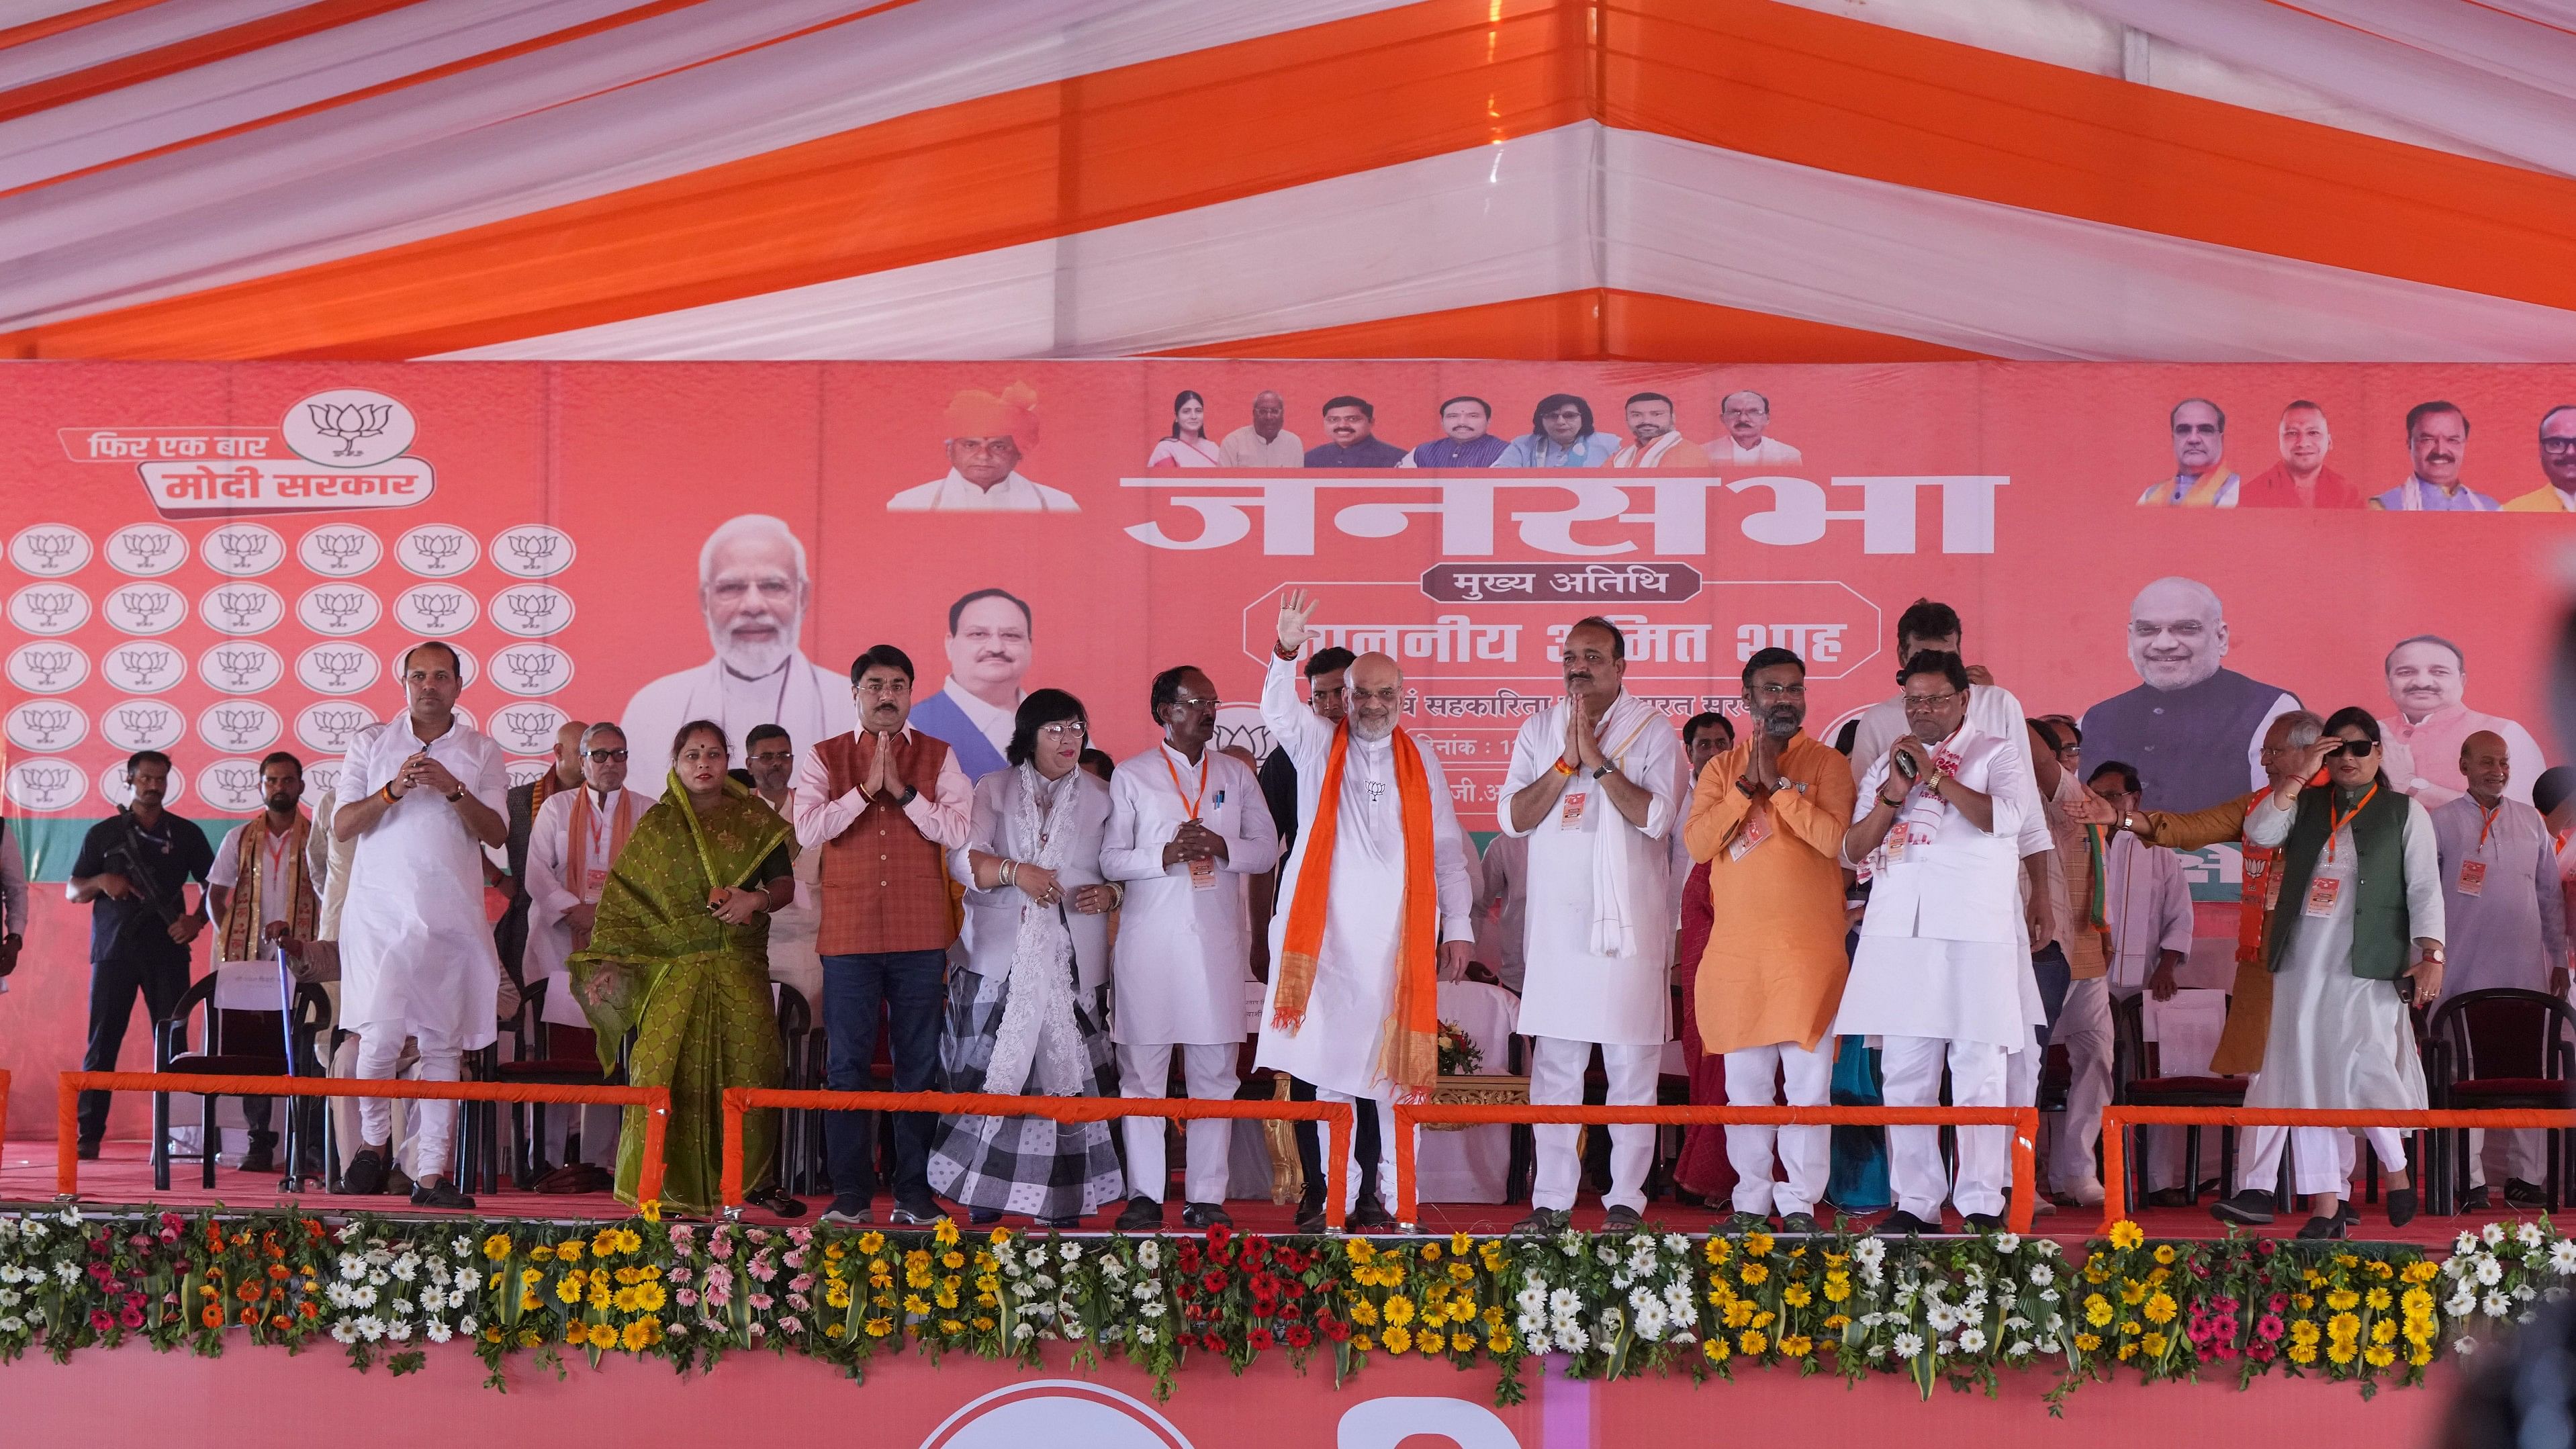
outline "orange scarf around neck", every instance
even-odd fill
[[[1438,912],[1431,800],[1427,772],[1408,734],[1400,728],[1393,733],[1393,754],[1404,841],[1404,873],[1393,1007],[1384,1038],[1379,1070],[1397,1085],[1404,1101],[1426,1099],[1438,1076],[1436,991]],[[1336,728],[1319,794],[1316,817],[1306,828],[1305,855],[1284,932],[1271,1025],[1292,1034],[1304,1024],[1324,935],[1342,783],[1351,735],[1346,721]]]

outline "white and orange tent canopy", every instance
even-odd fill
[[[1945,358],[2560,361],[2576,352],[2576,0],[1138,0],[19,0],[0,36],[0,330],[9,356],[118,358],[863,358],[1201,354],[1897,361]]]

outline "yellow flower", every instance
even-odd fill
[[[519,1347],[536,1347],[542,1342],[541,1335],[533,1329],[522,1329],[519,1334],[517,1340]]]
[[[1412,1320],[1415,1315],[1414,1304],[1406,1297],[1400,1294],[1387,1299],[1383,1309],[1386,1322],[1391,1325],[1402,1325]]]
[[[971,1320],[972,1326],[979,1332],[989,1331],[995,1326],[996,1320],[988,1316],[980,1315]]]
[[[1704,1343],[1704,1354],[1713,1363],[1722,1363],[1730,1356],[1732,1351],[1726,1340],[1722,1338],[1712,1337]]]
[[[1363,1239],[1350,1242],[1347,1249],[1347,1255],[1352,1264],[1365,1265],[1371,1263],[1375,1255],[1375,1250],[1372,1244]]]
[[[827,1339],[837,1340],[843,1337],[845,1332],[844,1325],[838,1321],[827,1324],[824,1331]]]
[[[2143,1302],[2148,1290],[2148,1285],[2136,1279],[2130,1279],[2125,1281],[2120,1293],[2120,1299],[2123,1304],[2134,1306]]]
[[[2174,1247],[2170,1244],[2163,1244],[2153,1251],[2154,1260],[2161,1265],[2169,1265],[2175,1261],[2176,1255]]]
[[[556,1255],[553,1246],[540,1244],[531,1248],[528,1255],[533,1261],[541,1262],[552,1261]]]
[[[2170,1322],[2177,1315],[2178,1305],[2169,1294],[2159,1291],[2145,1303],[2143,1313],[2149,1321],[2159,1324]]]
[[[661,1222],[661,1206],[658,1199],[643,1203],[638,1211],[645,1222],[657,1224]]]
[[[2168,1342],[2162,1333],[2150,1331],[2141,1337],[2140,1344],[2141,1350],[2151,1357],[2160,1357],[2164,1352]]]
[[[1758,1229],[1747,1234],[1743,1241],[1744,1252],[1753,1256],[1767,1256],[1772,1252],[1774,1245],[1774,1238],[1767,1232]]]
[[[1441,1256],[1441,1249],[1438,1243],[1424,1243],[1421,1249],[1422,1261],[1428,1264],[1438,1262]]]
[[[655,1324],[649,1319],[640,1319],[627,1323],[621,1335],[624,1347],[631,1352],[641,1351],[653,1341]]]
[[[1505,1315],[1499,1304],[1486,1307],[1479,1316],[1481,1321],[1489,1328],[1499,1328],[1504,1321]]]
[[[2439,1271],[2437,1264],[2427,1258],[2411,1264],[2404,1270],[2404,1278],[2411,1283],[2427,1283],[2437,1276]]]
[[[506,1233],[496,1232],[486,1238],[482,1246],[482,1252],[488,1259],[496,1261],[506,1258],[512,1250],[512,1241]]]
[[[1388,1326],[1383,1335],[1386,1347],[1392,1353],[1401,1354],[1409,1351],[1412,1344],[1412,1336],[1408,1330],[1400,1326]]]
[[[1450,1351],[1458,1353],[1469,1353],[1474,1349],[1476,1341],[1472,1334],[1461,1332],[1452,1332],[1449,1343]],[[1432,1344],[1432,1338],[1426,1337],[1426,1346]]]
[[[556,1255],[561,1261],[570,1262],[578,1261],[583,1256],[585,1244],[579,1238],[573,1238],[556,1245]]]
[[[2326,1302],[2329,1308],[2337,1312],[2345,1312],[2358,1306],[2361,1300],[2359,1294],[2349,1289],[2340,1288],[2328,1293]]]
[[[864,1324],[864,1329],[870,1337],[885,1337],[891,1330],[893,1325],[889,1319],[869,1319]]]
[[[2133,1220],[2123,1219],[2113,1224],[2109,1232],[2109,1238],[2114,1247],[2123,1251],[2135,1249],[2144,1242],[2143,1232]]]
[[[520,1308],[522,1312],[536,1311],[542,1307],[542,1302],[534,1292],[523,1290],[520,1301]]]
[[[1784,1290],[1783,1300],[1789,1307],[1805,1307],[1811,1302],[1812,1296],[1804,1285],[1792,1283]]]
[[[2097,1351],[2101,1346],[2102,1341],[2098,1335],[2079,1332],[2075,1337],[2075,1343],[2078,1350],[2087,1353]]]
[[[963,1326],[961,1322],[955,1319],[942,1319],[939,1323],[940,1330],[944,1333],[953,1335],[962,1331]]]
[[[628,1313],[635,1312],[638,1306],[636,1290],[631,1287],[618,1289],[613,1296],[613,1305],[619,1312]]]
[[[1851,1290],[1846,1275],[1834,1275],[1829,1277],[1823,1291],[1827,1301],[1838,1304],[1848,1300],[1851,1295]]]
[[[1448,1264],[1447,1272],[1452,1281],[1461,1284],[1469,1283],[1474,1278],[1474,1269],[1466,1262],[1454,1259]]]
[[[2341,1344],[2329,1345],[2327,1356],[2330,1362],[2338,1366],[2350,1364],[2357,1356],[2357,1350]]]
[[[1769,1344],[1764,1334],[1758,1330],[1747,1329],[1739,1337],[1738,1343],[1742,1351],[1749,1355],[1757,1355],[1763,1352]]]
[[[587,1346],[588,1340],[588,1325],[576,1320],[567,1324],[564,1341],[567,1345],[577,1347]]]
[[[2398,1325],[2394,1319],[2381,1318],[2374,1323],[2370,1331],[2372,1342],[2384,1344],[2394,1340],[2398,1331]]]
[[[1511,1352],[1513,1341],[1509,1331],[1502,1328],[1495,1328],[1490,1332],[1486,1342],[1488,1352],[1495,1355],[1506,1355]]]
[[[954,1245],[959,1240],[960,1234],[953,1219],[942,1216],[934,1226],[932,1234],[932,1240],[943,1248]]]
[[[873,1256],[882,1250],[885,1240],[882,1233],[872,1230],[861,1235],[857,1241],[858,1250],[865,1255]]]
[[[952,1250],[943,1254],[939,1261],[942,1266],[952,1271],[962,1269],[965,1264],[964,1256],[959,1252]]]
[[[567,1275],[555,1284],[555,1294],[560,1301],[569,1304],[579,1301],[584,1295],[585,1288],[580,1272]]]
[[[2320,1331],[2313,1321],[2302,1319],[2292,1321],[2290,1328],[2291,1337],[2294,1343],[2302,1343],[2313,1344],[2320,1338]]]
[[[1757,1262],[1747,1262],[1740,1268],[1740,1277],[1747,1286],[1757,1286],[1766,1281],[1769,1275],[1767,1267]]]
[[[1707,1262],[1713,1265],[1723,1264],[1731,1254],[1731,1247],[1724,1239],[1713,1236],[1706,1240],[1704,1247],[1704,1256]]]
[[[1807,1335],[1784,1335],[1780,1341],[1781,1350],[1786,1355],[1792,1357],[1804,1357],[1812,1351],[1813,1341]]]
[[[2373,1287],[2367,1293],[2364,1300],[2369,1308],[2378,1311],[2385,1311],[2391,1306],[2392,1296],[2389,1289],[2382,1287]]]
[[[903,1300],[903,1306],[908,1315],[927,1316],[930,1311],[929,1303],[918,1294],[906,1294]]]
[[[2118,1345],[2116,1356],[2120,1361],[2126,1361],[2135,1355],[2138,1350],[2137,1344],[2124,1341]]]
[[[1469,1234],[1464,1231],[1458,1231],[1453,1233],[1450,1243],[1451,1253],[1458,1255],[1464,1255],[1470,1251],[1471,1241]]]
[[[2112,1307],[2104,1295],[2097,1292],[2087,1296],[2084,1307],[2086,1320],[2095,1327],[2107,1326],[2114,1316]]]
[[[619,1252],[632,1255],[642,1249],[642,1237],[636,1230],[629,1228],[621,1228],[617,1230]]]

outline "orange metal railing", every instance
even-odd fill
[[[1818,1107],[1692,1106],[1614,1106],[1397,1103],[1393,1107],[1397,1195],[1394,1214],[1401,1225],[1415,1222],[1413,1125],[1425,1122],[1616,1126],[1625,1125],[1813,1125],[2006,1126],[2014,1129],[2007,1225],[2015,1233],[2029,1233],[2035,1209],[2034,1176],[2038,1114],[2035,1107],[1998,1108],[1822,1106]]]
[[[2525,1128],[2563,1129],[2576,1127],[2576,1110],[2411,1110],[2283,1109],[2212,1107],[2159,1107],[2113,1104],[2102,1111],[2103,1180],[2109,1189],[2104,1200],[2104,1229],[2127,1215],[2127,1151],[2124,1128],[2131,1125],[2329,1127],[2385,1127],[2400,1130],[2476,1128],[2490,1130]]]
[[[1344,1220],[1347,1162],[1356,1117],[1348,1102],[1124,1097],[1025,1096],[975,1093],[798,1090],[728,1087],[723,1094],[721,1202],[732,1208],[743,1203],[742,1117],[752,1108],[801,1108],[825,1110],[911,1111],[963,1115],[1045,1117],[1060,1123],[1102,1121],[1135,1117],[1190,1120],[1210,1118],[1323,1122],[1328,1129],[1326,1212],[1328,1227],[1340,1228]]]
[[[176,1073],[66,1071],[59,1077],[57,1174],[59,1195],[67,1199],[77,1197],[78,1156],[70,1147],[77,1138],[77,1095],[83,1090],[163,1092],[194,1095],[524,1102],[643,1106],[647,1112],[636,1200],[649,1203],[659,1199],[664,1171],[664,1143],[670,1109],[668,1089],[657,1087],[577,1086],[510,1083],[264,1076],[203,1075]]]

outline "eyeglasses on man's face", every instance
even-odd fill
[[[1909,713],[1925,712],[1936,710],[1961,697],[1964,691],[1950,690],[1937,693],[1917,693],[1909,691],[1902,694],[1903,708]]]
[[[586,755],[591,761],[601,763],[622,762],[628,759],[629,751],[625,748],[606,749],[601,748],[589,750]]]

